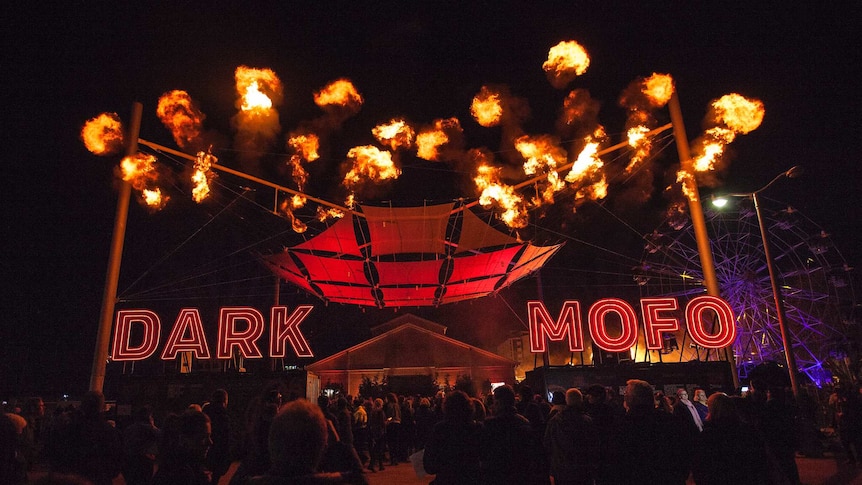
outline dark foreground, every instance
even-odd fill
[[[862,469],[845,464],[842,456],[837,456],[827,453],[823,458],[796,457],[802,484],[807,485],[862,485]],[[383,471],[366,474],[371,485],[424,485],[431,482],[433,476],[418,477],[410,463],[402,463],[395,466],[388,466]],[[227,476],[222,479],[219,485],[227,485],[233,470]],[[114,480],[114,485],[126,485],[121,476]],[[41,473],[31,474],[31,480],[42,474]]]

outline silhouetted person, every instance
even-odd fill
[[[697,438],[697,445],[692,468],[695,481],[698,485],[733,484],[744,485],[757,485],[770,483],[769,468],[772,459],[767,452],[766,445],[761,435],[750,425],[743,422],[733,399],[722,393],[714,393],[708,400],[708,415],[703,431]]]
[[[632,379],[628,381],[624,398],[626,413],[615,430],[610,442],[609,468],[605,470],[612,474],[611,483],[648,483],[653,484],[684,485],[690,473],[691,457],[696,431],[677,417],[656,410],[654,403],[654,395],[651,386],[645,381]]]
[[[492,416],[485,420],[482,436],[481,457],[482,482],[489,485],[504,484],[549,484],[549,476],[547,458],[542,443],[542,439],[524,416],[518,414],[515,405],[515,395],[513,389],[507,384],[494,389],[494,400]]]
[[[206,414],[193,410],[187,410],[180,415],[170,415],[165,421],[159,459],[158,470],[153,478],[152,485],[206,485],[218,483],[211,481],[211,473],[206,467],[206,456],[212,445],[210,420]]]
[[[329,435],[327,421],[319,407],[303,399],[299,399],[283,405],[271,424],[269,439],[269,446],[272,468],[263,476],[251,478],[247,483],[255,485],[298,484],[337,484],[341,483],[368,484],[363,474],[346,472],[322,473],[317,471],[326,448]]]
[[[15,485],[23,484],[27,482],[27,464],[21,448],[21,434],[26,424],[24,418],[15,414],[10,413],[8,414],[0,414],[0,483]]]
[[[368,426],[371,451],[371,458],[368,466],[368,470],[374,472],[374,467],[376,463],[380,471],[384,470],[385,436],[386,417],[383,408],[383,400],[377,397],[373,402],[369,415],[369,422]]]
[[[401,411],[397,396],[393,393],[388,393],[386,397],[383,409],[386,417],[386,424],[385,429],[386,439],[386,443],[389,453],[391,465],[397,465],[400,459],[399,452],[401,437]]]
[[[799,474],[795,458],[797,442],[797,430],[794,407],[784,389],[788,379],[785,370],[772,363],[764,363],[752,370],[750,374],[750,391],[745,401],[748,413],[755,427],[759,430],[787,481],[794,485],[799,483]]]
[[[590,417],[585,414],[582,394],[579,389],[571,388],[564,395],[566,405],[548,421],[544,437],[544,444],[549,457],[551,477],[553,475],[555,485],[593,485],[600,454],[598,429]]]
[[[96,485],[111,485],[113,478],[119,475],[123,458],[120,435],[117,429],[104,418],[105,399],[101,392],[89,391],[83,397],[78,410],[72,414],[68,423],[57,432],[57,442],[54,451],[56,455],[53,460],[54,470],[63,473],[72,473],[88,479]]]
[[[481,432],[482,426],[473,420],[474,406],[472,399],[462,391],[453,391],[445,399],[443,405],[445,419],[435,425],[425,445],[423,462],[425,471],[436,476],[433,483],[441,485],[454,484],[475,484],[480,482],[481,473],[480,466]]]
[[[228,393],[223,389],[218,389],[212,393],[211,402],[203,408],[203,412],[210,418],[212,433],[212,446],[207,455],[207,465],[212,474],[212,480],[215,485],[231,466],[231,424],[229,415],[227,411],[228,399]]]
[[[230,483],[237,483],[251,477],[264,474],[270,468],[270,462],[268,444],[268,438],[271,422],[277,413],[282,401],[282,394],[277,390],[269,390],[254,400],[249,406],[246,418],[245,433],[243,441],[243,455]]]
[[[161,431],[154,425],[152,409],[148,404],[137,408],[132,415],[134,421],[123,430],[123,442],[124,460],[122,472],[126,485],[148,485],[153,477],[158,450],[158,444],[161,438]]]

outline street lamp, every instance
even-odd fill
[[[769,275],[783,347],[792,390],[794,397],[798,398],[797,366],[792,346],[792,340],[786,322],[786,315],[780,288],[778,284],[768,237],[757,194],[765,190],[782,177],[795,178],[799,176],[803,170],[801,166],[795,166],[777,175],[768,183],[759,189],[748,193],[737,193],[727,194],[726,197],[733,197],[750,198],[753,202],[761,234],[763,247]],[[715,198],[712,203],[717,207],[722,207],[727,204],[727,198]]]

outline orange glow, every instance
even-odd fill
[[[471,114],[481,126],[488,127],[496,126],[499,123],[503,113],[503,108],[501,102],[500,94],[492,91],[487,86],[483,86],[480,91],[473,99],[471,107]]]
[[[347,158],[352,161],[353,165],[349,172],[346,174],[342,183],[348,187],[353,187],[361,183],[370,181],[376,182],[399,178],[401,171],[395,165],[389,151],[382,151],[372,145],[354,147],[348,151]]]
[[[646,126],[640,125],[628,129],[627,136],[629,146],[633,148],[634,152],[626,169],[626,173],[632,173],[638,165],[649,155],[652,147],[651,139],[645,136],[651,130]]]
[[[194,165],[194,172],[192,176],[192,181],[194,185],[192,192],[193,200],[199,203],[203,201],[210,193],[210,182],[214,176],[211,168],[213,164],[217,163],[218,159],[210,153],[201,151],[197,155]]]
[[[82,141],[87,149],[92,153],[98,155],[109,155],[119,152],[123,145],[123,128],[119,116],[115,113],[103,113],[86,122],[82,128],[80,136]]]
[[[174,90],[163,94],[158,101],[157,114],[162,122],[171,132],[177,145],[184,148],[198,142],[201,134],[202,124],[205,117],[198,109],[187,92],[180,90]]]
[[[337,219],[344,217],[345,213],[339,209],[333,208],[326,208],[322,206],[318,206],[316,212],[316,216],[317,220],[321,222],[325,222],[326,220]]]
[[[677,182],[681,184],[683,194],[690,200],[693,202],[697,202],[698,200],[697,193],[691,188],[696,186],[696,182],[692,174],[684,170],[679,170],[677,173]]]
[[[350,80],[346,79],[339,79],[329,84],[319,91],[314,94],[314,101],[319,107],[324,108],[331,106],[338,106],[348,108],[352,111],[358,110],[364,102],[362,97]]]
[[[259,69],[240,66],[235,71],[236,88],[241,100],[240,108],[244,112],[261,115],[267,114],[273,107],[275,99],[280,101],[282,90],[281,82],[275,73],[269,69]]]
[[[283,200],[279,205],[279,212],[285,216],[291,223],[293,231],[299,234],[304,233],[307,229],[307,225],[298,219],[295,215],[293,210],[304,206],[306,201],[304,196],[295,195],[294,196]]]
[[[763,120],[765,112],[764,106],[761,101],[754,99],[748,99],[738,94],[733,93],[724,96],[712,103],[712,106],[715,111],[716,122],[717,121],[736,133],[742,134],[746,134],[758,128]]]
[[[674,82],[671,76],[667,74],[663,74],[653,73],[650,77],[644,80],[643,91],[653,106],[657,108],[666,105],[672,96],[675,90]]]
[[[515,192],[513,187],[501,183],[500,178],[501,169],[483,163],[478,166],[474,181],[481,192],[478,203],[487,209],[496,203],[503,211],[499,218],[509,227],[518,228],[526,227],[527,219],[527,211],[522,197]],[[481,156],[478,151],[473,150],[474,157]]]
[[[546,135],[535,137],[526,135],[518,138],[514,141],[515,147],[525,160],[523,167],[525,173],[529,175],[544,173],[548,183],[542,191],[540,200],[533,200],[534,204],[553,203],[555,193],[565,188],[565,184],[556,171],[558,167],[566,163],[567,155],[566,151],[558,146],[559,142],[556,138]]]
[[[462,129],[457,118],[437,119],[433,128],[421,131],[416,138],[417,152],[417,156],[426,160],[433,161],[439,160],[440,155],[439,148],[450,141],[448,131],[460,132]]]
[[[602,161],[597,155],[601,140],[605,138],[604,129],[600,127],[595,130],[593,134],[586,137],[584,147],[573,164],[569,172],[565,177],[565,181],[571,183],[578,183],[599,174],[604,165]]]
[[[549,49],[548,59],[543,64],[543,68],[547,74],[549,79],[554,87],[562,88],[576,77],[585,73],[590,63],[590,59],[586,49],[575,41],[564,41]]]
[[[138,190],[141,194],[142,201],[151,208],[156,209],[161,209],[170,198],[163,196],[159,188],[155,186],[158,176],[155,164],[156,158],[152,155],[139,152],[132,156],[127,156],[122,159],[120,163],[120,172],[123,180],[130,183],[134,189]]]
[[[379,125],[372,129],[372,133],[380,144],[390,147],[393,151],[401,148],[410,149],[413,144],[416,135],[414,130],[405,120],[396,118],[389,121],[388,123]]]
[[[316,161],[319,157],[319,137],[312,133],[293,134],[288,140],[287,146],[303,159],[309,162]]]

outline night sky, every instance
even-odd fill
[[[561,104],[569,90],[581,88],[602,104],[598,116],[613,144],[623,140],[625,113],[616,100],[631,81],[658,72],[674,76],[689,139],[698,137],[710,101],[733,91],[763,101],[767,113],[761,127],[735,140],[714,191],[751,191],[795,164],[806,168],[801,179],[780,181],[764,195],[798,209],[825,229],[852,267],[862,262],[856,239],[862,233],[859,191],[862,112],[856,70],[859,64],[858,15],[851,7],[790,3],[729,8],[721,2],[434,2],[140,2],[136,4],[79,2],[3,7],[3,232],[0,391],[2,397],[39,393],[51,401],[62,393],[78,394],[87,389],[117,197],[114,172],[119,158],[90,155],[78,138],[82,124],[102,112],[114,112],[127,121],[134,101],[144,104],[141,138],[172,147],[175,143],[154,112],[159,95],[173,89],[187,90],[207,117],[204,126],[215,142],[214,151],[225,165],[257,171],[272,182],[289,184],[269,163],[285,153],[284,134],[321,115],[311,94],[336,78],[350,78],[365,98],[362,110],[329,135],[309,186],[309,194],[340,203],[335,177],[349,147],[374,143],[370,129],[398,115],[420,124],[455,116],[462,122],[465,148],[485,147],[503,157],[500,129],[478,127],[469,114],[470,101],[483,85],[503,85],[530,106],[521,128],[529,134],[553,133]],[[614,278],[602,279],[640,257],[644,247],[639,237],[657,226],[669,199],[662,194],[678,161],[673,143],[653,159],[650,198],[634,203],[625,181],[617,181],[601,204],[585,204],[574,214],[563,204],[536,217],[534,236],[566,241],[566,249],[551,261],[540,278],[521,281],[498,296],[434,309],[366,310],[321,303],[293,288],[282,286],[282,304],[317,303],[304,329],[317,355],[324,356],[369,337],[369,327],[409,311],[449,326],[449,335],[477,345],[524,326],[524,298],[544,297],[554,309],[560,299],[618,296]],[[200,307],[207,324],[221,304],[248,304],[265,311],[272,302],[272,278],[245,248],[267,238],[266,250],[301,241],[285,222],[267,213],[272,193],[225,175],[211,201],[198,206],[177,188],[165,210],[153,214],[132,202],[119,289],[127,307],[157,308],[167,326],[184,306]],[[234,71],[239,65],[273,69],[284,85],[284,102],[278,106],[282,135],[257,167],[240,167],[232,143],[235,108]],[[404,159],[402,178],[367,199],[407,204],[475,197],[460,168]],[[588,71],[561,90],[552,87],[541,68],[551,46],[573,39],[586,48],[592,60]],[[183,280],[209,263],[219,270],[205,279]],[[605,163],[626,163],[613,155]],[[656,116],[668,123],[666,110]]]

